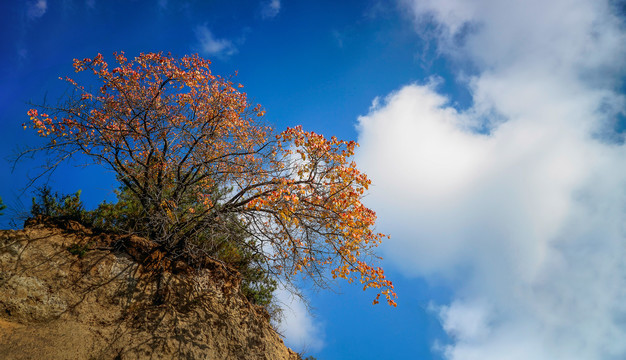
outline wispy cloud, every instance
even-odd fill
[[[198,43],[198,49],[202,54],[207,56],[228,57],[234,54],[238,51],[234,44],[230,40],[217,38],[206,25],[196,26],[195,33]]]
[[[339,48],[343,48],[344,47],[344,43],[345,35],[342,33],[336,30],[334,30],[333,32],[332,30],[332,35],[336,43]]]
[[[281,4],[280,0],[267,0],[269,1],[265,1],[262,3],[261,16],[265,19],[272,18],[276,17],[279,13],[281,8]]]
[[[27,16],[29,20],[33,20],[37,19],[41,17],[46,13],[47,9],[47,1],[45,0],[36,0],[32,1],[27,2]]]
[[[590,0],[518,1],[405,0],[405,7],[413,14],[418,32],[436,42],[441,54],[477,70],[470,76],[459,73],[473,96],[473,106],[466,110],[454,109],[449,98],[438,91],[438,80],[406,86],[380,100],[359,122],[359,165],[371,176],[375,185],[367,201],[379,214],[381,230],[390,232],[394,239],[382,247],[386,260],[398,266],[405,274],[436,279],[446,278],[456,289],[450,304],[440,304],[436,311],[452,341],[439,347],[447,360],[532,359],[623,359],[626,355],[626,290],[626,259],[623,255],[626,242],[626,149],[613,127],[618,115],[626,113],[626,99],[619,89],[625,73],[626,35],[620,19],[613,14],[609,1]]]
[[[279,330],[285,337],[285,341],[289,347],[301,352],[320,350],[324,346],[322,332],[319,324],[314,321],[305,303],[300,299],[284,288],[279,288],[274,295],[283,309],[282,319],[278,326]]]

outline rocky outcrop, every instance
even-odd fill
[[[299,357],[286,346],[271,326],[266,312],[248,302],[238,291],[239,278],[237,274],[220,263],[209,263],[200,270],[192,270],[184,265],[165,260],[149,241],[134,237],[116,237],[104,234],[94,234],[76,223],[56,224],[31,222],[24,230],[0,231],[0,359],[277,359],[294,360]]]

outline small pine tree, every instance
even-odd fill
[[[3,215],[3,212],[2,212],[5,208],[6,210],[6,205],[4,205],[4,204],[1,197],[0,198],[0,216]]]
[[[80,198],[81,190],[79,190],[73,194],[60,194],[56,192],[53,193],[48,185],[35,189],[35,195],[32,199],[31,215],[35,217],[39,215],[82,222],[85,212],[84,207]]]

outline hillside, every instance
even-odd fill
[[[250,304],[238,291],[239,278],[237,273],[219,263],[208,261],[204,269],[197,271],[163,258],[151,242],[137,237],[96,234],[74,222],[54,223],[40,219],[27,223],[24,230],[0,230],[0,359],[276,359],[295,360],[299,357],[284,345],[282,340],[269,324],[269,317],[263,309]]]

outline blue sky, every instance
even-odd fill
[[[378,229],[393,236],[380,249],[386,271],[394,281],[399,296],[397,309],[371,305],[372,294],[339,282],[333,292],[308,290],[310,310],[281,291],[278,295],[289,307],[280,329],[291,347],[323,359],[623,359],[626,355],[626,181],[626,150],[621,132],[626,115],[626,25],[623,1],[587,0],[541,0],[253,1],[172,1],[32,0],[1,3],[0,78],[0,154],[7,159],[20,147],[36,146],[40,140],[22,128],[30,102],[56,101],[66,87],[57,77],[72,74],[72,59],[124,51],[129,58],[142,52],[164,51],[179,56],[196,52],[213,61],[213,71],[226,76],[236,71],[250,97],[267,109],[266,119],[279,129],[295,125],[328,135],[360,142],[356,161],[375,183],[365,201],[379,214]],[[66,194],[81,189],[88,207],[113,197],[114,177],[100,168],[64,166],[50,179],[53,187]],[[27,209],[31,196],[20,192],[41,158],[21,162],[13,173],[8,161],[0,175],[0,195],[11,209],[0,221],[6,229],[14,213]]]

